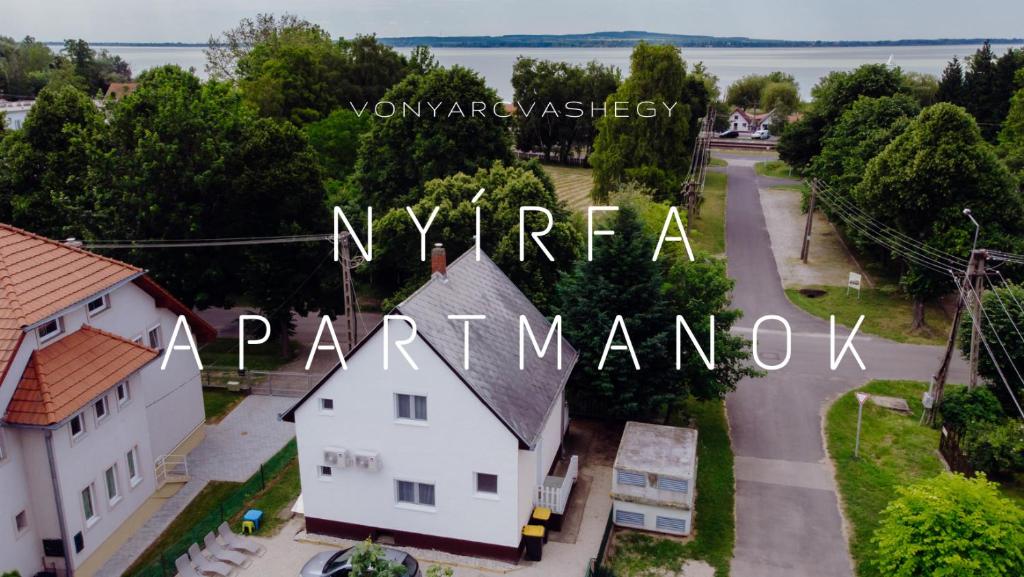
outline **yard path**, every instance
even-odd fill
[[[205,439],[187,456],[191,479],[163,504],[118,550],[96,573],[97,577],[119,577],[150,546],[210,481],[243,482],[255,473],[263,463],[276,453],[295,436],[293,424],[280,421],[275,417],[294,403],[295,399],[254,395],[247,397],[217,425],[205,425]]]
[[[792,355],[788,366],[758,379],[744,379],[726,401],[736,459],[736,499],[737,539],[732,566],[732,577],[852,577],[853,570],[833,472],[824,447],[821,424],[823,411],[832,399],[875,378],[928,380],[938,365],[942,350],[937,347],[898,344],[876,337],[857,337],[854,344],[867,369],[862,371],[849,353],[835,372],[830,370],[829,324],[791,305],[784,293],[758,189],[768,186],[753,171],[754,159],[734,155],[718,154],[728,160],[727,237],[728,272],[736,281],[732,302],[745,313],[735,331],[749,337],[756,319],[764,315],[778,315],[787,319],[792,328]],[[763,363],[780,363],[787,351],[781,323],[768,320],[761,329],[759,351]],[[951,382],[964,382],[967,370],[959,358],[951,370]],[[839,339],[844,340],[849,330],[839,327]]]

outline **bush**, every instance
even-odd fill
[[[1024,470],[1024,423],[1015,419],[1010,419],[999,424],[989,423],[973,425],[964,439],[964,450],[967,454],[969,463],[974,470],[984,472],[990,475],[1006,476]]]
[[[898,489],[898,497],[890,503],[883,513],[883,520],[873,540],[878,549],[875,563],[880,573],[892,577],[953,577],[964,575],[975,577],[1015,577],[1024,574],[1024,511],[1007,499],[1000,496],[997,485],[983,477],[968,479],[961,475],[945,473],[920,483]]]
[[[944,424],[960,433],[966,432],[973,423],[995,423],[1001,421],[1005,416],[999,401],[988,387],[979,387],[972,390],[963,387],[949,391],[945,396],[940,408]]]

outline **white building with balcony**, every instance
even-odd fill
[[[527,336],[523,368],[519,364],[520,315],[524,316],[540,344],[553,326],[485,254],[478,262],[472,249],[448,266],[442,248],[434,248],[432,278],[391,312],[415,322],[415,338],[404,346],[415,369],[394,344],[413,338],[413,324],[400,318],[378,326],[347,356],[347,368],[337,367],[281,418],[295,422],[306,529],[311,533],[362,540],[368,537],[401,545],[510,560],[520,558],[521,533],[537,505],[550,507],[556,515],[563,513],[576,475],[576,458],[571,458],[565,476],[552,477],[568,422],[564,399],[565,385],[578,357],[567,340],[551,336],[545,356],[537,356]],[[480,315],[468,322],[448,315]]]
[[[44,570],[63,575],[91,576],[104,559],[101,550],[122,525],[129,521],[159,487],[158,471],[165,458],[200,438],[205,417],[199,372],[190,354],[174,356],[163,371],[159,359],[179,315],[185,315],[200,342],[214,337],[215,331],[136,267],[0,223],[0,445],[0,575],[11,570],[30,577]]]
[[[689,535],[691,531],[696,489],[697,455],[697,431],[693,429],[632,422],[627,422],[615,460],[612,492],[614,523],[619,526],[678,535]]]

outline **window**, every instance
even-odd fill
[[[637,527],[643,527],[645,524],[645,517],[643,513],[620,510],[615,510],[615,524]]]
[[[478,493],[496,495],[498,492],[498,475],[482,473],[476,473],[476,490]]]
[[[82,490],[81,494],[84,518],[85,518],[87,526],[91,525],[98,519],[94,505],[93,486],[89,485]]]
[[[427,420],[427,399],[425,396],[402,394],[396,394],[396,414],[398,419],[425,421]]]
[[[85,432],[85,422],[83,413],[79,413],[72,417],[69,423],[70,430],[72,439],[75,440],[82,436]]]
[[[123,381],[118,383],[115,389],[115,393],[117,400],[118,406],[122,406],[129,402],[131,398],[130,388],[128,381]]]
[[[688,492],[688,487],[689,481],[684,479],[678,479],[666,477],[658,477],[657,488],[663,490],[682,493]]]
[[[327,398],[320,398],[320,410],[323,412],[333,412],[334,408],[334,403],[333,399]]]
[[[107,400],[105,396],[100,398],[94,403],[94,407],[96,419],[97,423],[101,422],[108,414]]]
[[[138,448],[134,447],[127,453],[126,458],[130,483],[133,488],[140,483],[142,479],[138,464]]]
[[[161,330],[159,326],[151,328],[148,332],[148,341],[150,347],[158,350],[162,348],[162,339]]]
[[[104,295],[88,302],[87,307],[88,316],[92,317],[108,309],[109,307],[109,295]]]
[[[431,484],[411,482],[398,480],[396,483],[396,498],[398,503],[419,505],[431,507],[435,506],[435,486]]]
[[[26,510],[23,510],[16,514],[14,519],[15,523],[16,533],[20,535],[27,531],[28,527],[28,519]]]
[[[117,475],[117,468],[116,464],[106,470],[104,475],[106,488],[109,502],[113,505],[120,500],[120,496]]]
[[[319,478],[324,479],[328,479],[332,478],[333,474],[333,468],[329,466],[322,465],[318,467],[318,474]]]
[[[686,519],[658,516],[656,518],[656,528],[663,531],[677,533],[686,533],[687,529],[687,523]]]
[[[617,470],[617,480],[618,484],[642,487],[646,487],[646,474],[634,472],[631,471]]]
[[[61,317],[59,317],[42,324],[37,330],[37,332],[40,342],[45,342],[57,336],[63,332],[63,323]]]

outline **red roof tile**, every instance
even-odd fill
[[[85,325],[80,329],[45,347],[34,352],[7,409],[5,420],[13,424],[44,426],[58,423],[85,407],[103,393],[156,358],[159,354],[156,350],[89,326]]]

